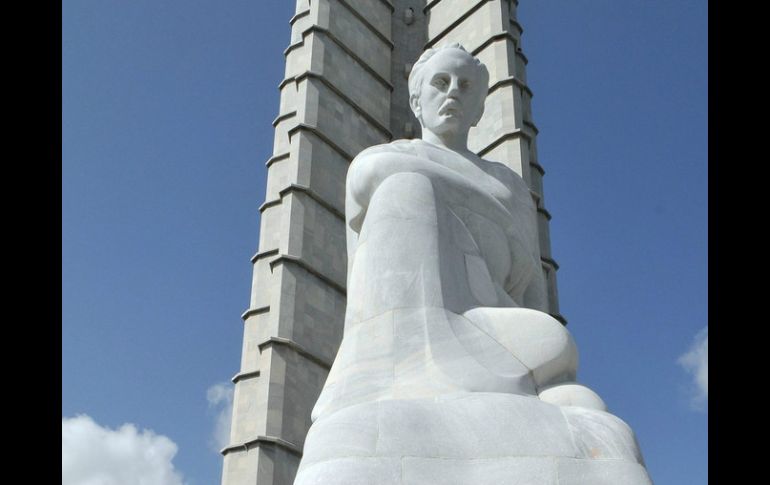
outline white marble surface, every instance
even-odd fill
[[[387,483],[420,484],[424,483],[501,484],[517,483],[538,484],[560,484],[578,469],[585,480],[568,483],[649,484],[633,434],[626,424],[614,416],[602,411],[546,404],[534,397],[503,393],[461,392],[428,399],[388,399],[351,406],[316,421],[309,432],[296,483]],[[604,475],[623,479],[614,482],[601,479]]]
[[[578,360],[576,346],[568,331],[546,312],[543,294],[530,288],[542,288],[536,209],[525,181],[506,166],[479,158],[467,149],[468,130],[482,117],[488,81],[486,69],[464,51],[450,46],[423,57],[413,68],[410,80],[410,104],[423,129],[423,140],[401,140],[363,150],[350,165],[346,187],[346,221],[348,260],[348,294],[344,338],[316,407],[295,484],[420,484],[424,483],[523,484],[649,484],[634,434],[622,420],[606,412],[606,406],[596,393],[575,382]]]

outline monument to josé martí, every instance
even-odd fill
[[[557,305],[556,262],[551,255],[543,183],[544,170],[537,156],[536,137],[516,0],[297,0],[280,97],[273,151],[269,161],[265,202],[260,206],[261,224],[250,305],[245,314],[241,370],[233,377],[235,392],[230,443],[224,450],[223,484],[554,484],[651,484],[633,431],[593,391],[576,381],[577,349]]]

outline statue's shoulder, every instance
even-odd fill
[[[498,178],[510,179],[520,181],[523,183],[525,183],[520,175],[508,166],[503,163],[497,161],[481,158],[480,158],[485,164],[487,168],[487,172],[492,174]]]
[[[388,143],[372,146],[361,151],[355,158],[358,159],[377,154],[402,154],[406,153],[411,154],[418,154],[421,140],[416,139],[412,140],[404,139],[399,139]]]
[[[486,159],[482,159],[487,165],[487,172],[489,173],[499,180],[507,184],[519,192],[529,194],[529,186],[520,175],[508,166],[500,162]]]

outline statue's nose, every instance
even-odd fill
[[[450,83],[449,89],[448,89],[447,93],[447,97],[450,97],[457,98],[459,93],[459,84],[457,80],[453,79]]]

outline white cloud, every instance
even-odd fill
[[[216,416],[212,440],[210,444],[214,450],[218,452],[229,444],[230,430],[233,405],[233,397],[234,389],[232,384],[226,383],[220,383],[212,386],[207,390],[207,398],[210,408],[218,410]]]
[[[701,408],[708,403],[708,325],[697,334],[689,351],[683,355],[678,360],[679,364],[683,366],[693,376],[695,388],[695,395],[693,399],[693,405],[697,408]]]
[[[62,485],[183,485],[182,475],[174,468],[172,460],[177,452],[177,445],[167,437],[146,429],[139,432],[134,425],[128,423],[115,430],[100,426],[93,419],[86,415],[79,415],[73,418],[62,418]]]

